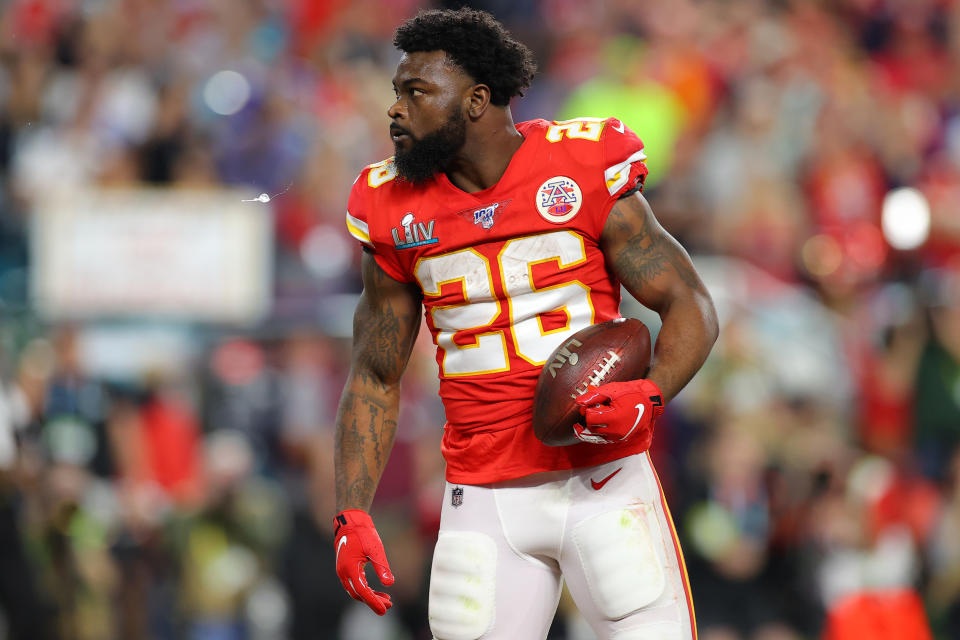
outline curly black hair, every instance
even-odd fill
[[[491,104],[505,107],[512,97],[519,95],[528,87],[536,71],[536,64],[530,51],[526,46],[512,38],[510,34],[489,12],[465,8],[457,10],[423,10],[397,28],[393,42],[396,47],[406,53],[443,50],[450,59],[479,83],[487,85],[491,92]]]

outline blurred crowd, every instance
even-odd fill
[[[359,290],[359,251],[342,227],[347,195],[358,170],[391,154],[386,111],[392,100],[393,28],[420,7],[464,4],[407,0],[2,0],[0,10],[0,637],[61,640],[426,639],[426,579],[443,493],[439,440],[443,421],[429,336],[421,336],[406,377],[398,438],[373,509],[395,574],[394,611],[379,619],[344,596],[332,567],[332,424],[349,359],[349,296]],[[646,194],[661,221],[689,249],[717,300],[722,336],[703,370],[660,420],[653,451],[683,541],[703,640],[798,640],[804,638],[960,638],[960,2],[953,0],[487,0],[468,4],[490,10],[535,51],[540,71],[527,95],[513,105],[515,119],[618,115],[645,140],[651,172]],[[105,377],[90,367],[90,332],[99,319],[48,318],[36,313],[30,300],[30,221],[39,200],[50,191],[146,186],[181,190],[232,187],[267,194],[274,227],[274,286],[269,317],[254,326],[184,325],[191,346],[178,369]],[[565,597],[550,637],[555,640],[592,638]],[[906,187],[925,205],[903,214],[886,205]],[[624,309],[656,325],[656,318],[628,303]]]

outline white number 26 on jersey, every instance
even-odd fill
[[[582,237],[572,231],[564,230],[546,234],[513,239],[504,243],[495,264],[471,248],[421,259],[414,270],[425,297],[439,297],[444,284],[454,284],[459,287],[463,299],[461,303],[431,308],[431,319],[438,332],[436,338],[438,346],[442,351],[442,374],[448,376],[465,376],[507,371],[509,367],[507,340],[512,341],[516,354],[532,364],[543,364],[556,346],[576,331],[593,323],[594,314],[587,286],[577,280],[541,288],[534,286],[532,268],[534,264],[554,262],[560,270],[585,262],[586,254]],[[503,284],[510,320],[510,330],[495,330],[489,327],[503,311],[501,303],[494,294],[494,270]],[[566,325],[553,329],[543,329],[542,313],[561,312],[566,316]],[[454,341],[455,334],[470,330],[473,335],[473,342]]]

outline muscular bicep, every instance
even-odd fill
[[[373,377],[383,383],[392,384],[398,382],[405,368],[420,326],[421,312],[421,294],[415,285],[396,281],[381,269],[371,253],[364,251],[362,262],[363,291],[354,315],[353,369],[355,374]]]
[[[601,246],[609,266],[626,288],[636,299],[649,308],[662,312],[676,299],[692,292],[705,294],[706,290],[695,270],[688,254],[678,242],[659,224],[645,199],[640,193],[635,193],[616,202],[607,219],[601,239]]]

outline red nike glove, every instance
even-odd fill
[[[372,563],[382,583],[387,586],[393,585],[395,579],[389,568],[382,542],[369,515],[358,508],[341,511],[334,519],[335,528],[336,572],[348,594],[355,599],[365,603],[378,615],[384,615],[392,605],[390,596],[386,593],[374,591],[367,584],[363,568],[368,562]]]
[[[586,425],[574,424],[575,436],[582,441],[597,444],[609,444],[640,440],[646,451],[652,443],[654,421],[664,412],[662,392],[654,382],[644,379],[632,381],[607,383],[596,387],[591,385],[585,393],[575,398]]]

